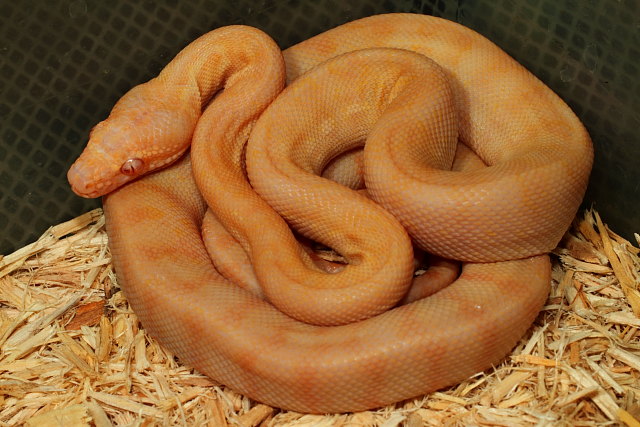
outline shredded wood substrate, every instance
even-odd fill
[[[425,425],[568,426],[640,425],[640,248],[640,237],[637,233],[633,244],[609,229],[593,209],[581,213],[553,255],[553,282],[549,299],[533,325],[508,357],[499,364],[450,388],[373,411],[319,416],[284,411],[254,402],[183,365],[145,333],[122,293],[112,267],[102,211],[98,209],[50,229],[38,241],[0,259],[0,426],[140,426],[173,425],[196,426],[421,426]]]

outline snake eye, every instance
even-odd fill
[[[129,176],[134,176],[139,174],[142,172],[144,165],[144,160],[137,158],[129,159],[123,163],[120,169],[122,174]]]

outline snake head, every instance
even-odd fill
[[[139,177],[173,163],[188,149],[200,110],[200,104],[194,105],[182,91],[163,91],[153,80],[134,88],[122,97],[114,107],[107,119],[97,124],[91,132],[87,146],[69,170],[67,176],[73,191],[80,196],[90,198],[100,197]]]

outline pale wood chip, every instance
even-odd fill
[[[112,348],[113,330],[110,320],[106,316],[102,316],[99,322],[99,334],[97,335],[96,352],[96,358],[98,362],[104,362],[110,354]]]
[[[406,427],[421,427],[425,424],[425,420],[416,412],[415,412],[408,414],[406,419],[405,426]]]
[[[516,411],[511,408],[501,408],[479,407],[477,411],[477,415],[482,418],[477,420],[480,425],[502,426],[507,427],[530,425],[533,420],[532,419],[524,420],[529,417],[525,414]]]
[[[559,362],[558,361],[534,355],[520,354],[519,355],[511,356],[511,359],[519,363],[527,363],[529,364],[549,367],[554,367],[558,366]]]
[[[568,233],[563,240],[562,246],[553,251],[559,255],[566,255],[579,260],[589,263],[606,264],[608,261],[605,255],[596,249],[593,243],[578,238]]]
[[[620,348],[614,348],[610,348],[607,352],[607,354],[624,363],[639,372],[640,372],[640,356],[624,350]]]
[[[147,358],[147,349],[145,339],[145,335],[143,331],[138,331],[134,339],[134,348],[135,370],[139,372],[143,371],[151,366],[151,365]]]
[[[82,427],[83,426],[89,426],[92,419],[86,406],[81,404],[77,404],[66,407],[52,410],[33,417],[26,421],[26,426],[31,427],[49,427],[72,426]]]
[[[522,391],[507,399],[501,401],[497,404],[498,408],[507,408],[516,407],[522,405],[535,399],[534,393],[530,391]]]
[[[492,401],[496,403],[500,402],[511,390],[528,379],[528,378],[532,376],[532,372],[526,371],[516,371],[509,375],[505,379],[501,380],[499,384],[493,388],[492,393]]]
[[[603,243],[603,251],[607,256],[616,276],[629,300],[635,315],[640,317],[640,292],[636,289],[637,283],[631,275],[625,265],[622,263],[613,247],[613,244],[608,234],[608,229],[603,223],[598,213],[594,211],[594,213]]]
[[[36,334],[18,344],[18,345],[12,348],[10,347],[5,350],[5,354],[9,354],[2,361],[5,363],[11,362],[22,357],[28,353],[35,351],[40,347],[46,344],[56,333],[56,327],[49,325]]]
[[[96,427],[112,427],[112,424],[108,416],[101,406],[97,404],[93,401],[92,401],[85,404],[95,426]]]
[[[610,420],[615,420],[619,407],[613,398],[583,369],[578,367],[574,368],[565,367],[564,369],[568,372],[570,376],[586,389],[596,388],[593,392],[590,392],[589,396],[593,402],[597,405]]]
[[[533,351],[536,346],[544,345],[543,344],[544,335],[547,329],[548,325],[543,325],[542,327],[536,328],[527,343],[520,352],[521,355],[531,355]]]
[[[595,394],[599,391],[599,386],[591,386],[578,391],[573,393],[566,396],[561,400],[557,402],[557,405],[561,407],[573,403],[586,397],[589,397]]]
[[[614,341],[619,341],[619,339],[611,334],[609,332],[606,326],[602,324],[597,323],[596,321],[592,321],[582,317],[574,313],[572,315],[572,319],[578,320],[586,325],[590,326],[595,331],[600,332],[601,336],[606,337]]]
[[[602,250],[603,246],[600,234],[596,231],[595,227],[595,220],[593,216],[594,210],[590,209],[585,212],[582,220],[578,223],[577,229],[581,234],[599,250]]]
[[[607,384],[614,389],[615,392],[619,394],[624,394],[624,389],[618,382],[613,379],[609,373],[591,358],[586,358],[587,363],[592,370]]]
[[[3,316],[2,326],[0,330],[0,346],[6,351],[5,347],[10,347],[10,345],[7,345],[7,341],[12,335],[32,314],[28,312],[22,312],[17,316],[13,319]]]
[[[163,412],[152,406],[142,404],[123,396],[119,396],[101,392],[89,391],[88,396],[96,400],[115,408],[122,409],[137,415],[151,416],[157,418],[163,418]]]
[[[581,261],[577,259],[564,255],[560,255],[560,258],[564,265],[573,270],[578,271],[604,275],[612,273],[612,268],[608,266]]]
[[[430,395],[431,398],[438,399],[458,404],[464,406],[468,404],[468,401],[465,399],[440,392],[435,392]]]
[[[51,327],[55,321],[69,310],[77,305],[78,301],[83,297],[82,293],[76,294],[57,302],[61,305],[54,307],[52,311],[45,305],[38,303],[34,304],[24,311],[37,314],[37,316],[26,316],[30,320],[22,327],[18,329],[7,339],[5,344],[9,347],[14,347],[25,341],[33,338],[33,334],[39,333],[43,327]]]
[[[22,248],[9,255],[3,256],[0,260],[0,277],[4,277],[14,271],[28,258],[52,246],[61,238],[66,235],[83,228],[95,221],[102,216],[102,209],[96,209],[85,214],[50,228],[37,241]]]
[[[204,409],[206,417],[208,421],[208,425],[212,427],[224,427],[228,426],[226,413],[224,404],[218,398],[214,396],[207,399]]]
[[[399,413],[394,413],[386,420],[381,424],[380,425],[379,423],[380,427],[400,427],[402,424],[406,419],[406,415]]]
[[[477,389],[482,387],[482,385],[487,383],[488,381],[488,377],[486,376],[482,376],[482,377],[478,379],[471,383],[463,383],[460,385],[464,387],[462,389],[459,393],[460,396],[464,397],[471,394],[473,391]]]
[[[536,389],[535,391],[537,396],[541,398],[546,398],[548,395],[548,390],[546,386],[545,380],[547,372],[544,366],[540,365],[537,371],[537,378]]]
[[[613,313],[609,313],[604,316],[608,322],[632,326],[635,327],[640,327],[640,319],[633,314],[629,312],[622,311],[618,311]]]
[[[618,414],[619,420],[629,427],[640,427],[640,420],[634,417],[628,412],[621,408],[621,409],[618,410]]]
[[[625,247],[628,252],[634,255],[640,255],[640,247],[636,247],[628,240],[616,233],[612,230],[605,224],[605,226],[610,237],[614,241],[621,247]]]

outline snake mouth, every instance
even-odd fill
[[[91,192],[84,191],[73,185],[71,185],[71,188],[73,192],[77,195],[81,197],[90,199],[93,198],[97,198],[103,195],[98,191],[89,191]]]
[[[110,180],[109,181],[85,184],[83,183],[79,185],[71,182],[71,188],[74,193],[83,198],[97,198],[112,192],[131,180],[124,178],[126,179],[120,179],[114,182]]]
[[[95,190],[92,189],[90,184],[87,184],[87,181],[78,165],[75,162],[70,168],[67,173],[67,179],[70,185],[73,192],[77,195],[81,197],[88,198],[92,198],[97,197],[95,194]]]
[[[86,169],[75,164],[72,165],[67,174],[67,178],[73,192],[77,195],[84,198],[97,198],[113,190],[114,184],[113,180],[97,180],[88,178],[89,174],[86,173]]]

